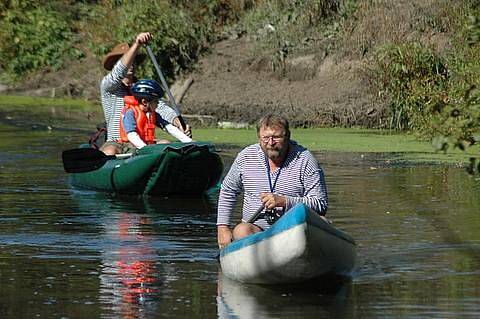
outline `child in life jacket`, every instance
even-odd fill
[[[158,142],[155,139],[155,127],[159,127],[165,130],[170,134],[182,142],[190,142],[193,140],[176,127],[165,120],[155,111],[158,100],[165,94],[160,85],[155,80],[139,80],[131,88],[132,95],[124,96],[125,106],[122,111],[120,122],[120,138],[119,142],[125,145],[127,149],[135,148],[140,149],[149,144],[154,144]],[[169,141],[161,141],[167,143]]]

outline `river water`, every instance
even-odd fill
[[[330,200],[329,217],[337,227],[351,234],[357,242],[357,264],[351,279],[324,286],[267,287],[237,284],[223,277],[217,261],[215,219],[216,192],[202,199],[148,199],[116,196],[72,189],[60,160],[61,150],[74,147],[85,140],[85,134],[62,131],[29,130],[0,126],[0,318],[327,318],[478,318],[480,313],[480,216],[479,181],[467,175],[464,169],[452,166],[420,165],[388,160],[381,154],[355,154],[320,152],[315,154],[325,170]],[[227,167],[238,150],[218,145]]]

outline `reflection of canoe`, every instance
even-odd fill
[[[299,314],[305,318],[341,318],[354,317],[349,303],[344,301],[349,297],[351,284],[344,278],[324,278],[320,281],[315,280],[307,283],[288,285],[254,285],[241,283],[230,279],[219,273],[217,296],[217,311],[219,319],[228,318],[248,319],[259,318],[279,318],[296,317],[288,314]]]
[[[192,143],[177,143],[150,145],[143,148],[130,158],[108,160],[101,168],[88,172],[71,174],[71,182],[74,187],[123,194],[140,194],[153,196],[158,195],[164,196],[173,195],[200,195],[218,183],[223,170],[223,164],[219,154],[215,152],[212,144],[200,142]]]
[[[242,284],[231,280],[225,276],[219,275],[218,284],[217,309],[218,317],[222,319],[227,318],[237,318],[241,319],[258,318],[274,318],[268,314],[266,307],[271,304],[271,300],[264,304],[258,301],[257,300],[258,296],[268,296],[264,299],[272,299],[272,294],[266,294],[263,290],[260,294],[256,291],[251,291],[254,289],[249,289]]]
[[[233,242],[220,252],[220,260],[223,274],[232,279],[247,283],[279,284],[301,282],[327,274],[348,275],[353,268],[355,259],[355,241],[348,235],[335,228],[303,204],[298,204],[290,210],[270,228],[263,232],[257,233]]]

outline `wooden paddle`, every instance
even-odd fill
[[[126,154],[108,155],[104,154],[103,152],[96,149],[90,148],[77,148],[75,149],[66,150],[62,152],[62,158],[64,169],[67,173],[80,173],[92,171],[98,169],[104,165],[107,161],[111,159],[122,158],[127,158],[132,156],[131,152]]]

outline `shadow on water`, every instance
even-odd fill
[[[72,189],[72,198],[84,208],[101,210],[112,209],[121,209],[138,213],[165,215],[186,214],[202,215],[203,214],[210,214],[216,210],[216,195],[206,195],[202,197],[148,197],[112,194],[90,191]]]

